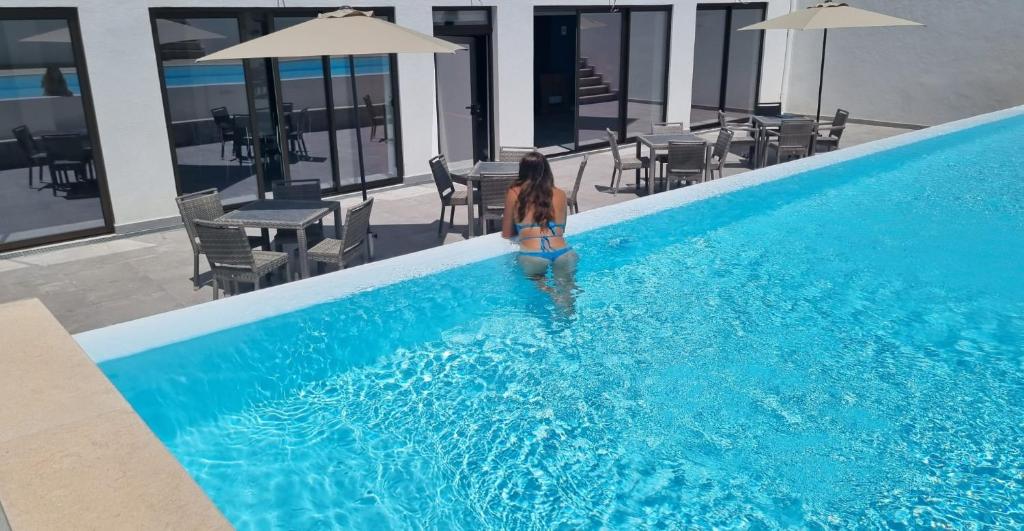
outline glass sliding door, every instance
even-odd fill
[[[331,190],[335,188],[331,163],[330,132],[327,111],[327,96],[324,83],[325,75],[322,57],[306,57],[302,58],[281,58],[277,62],[285,140],[284,144],[290,179],[318,179],[322,190]],[[314,14],[307,16],[274,16],[274,30],[280,30],[314,18]]]
[[[671,9],[638,7],[596,11],[592,8],[575,10],[539,8],[535,15],[535,143],[545,154],[579,150],[607,145],[610,131],[618,143],[649,131],[654,123],[664,121],[666,108],[666,88]]]
[[[621,86],[623,82],[622,54],[623,12],[586,12],[579,15],[579,38],[577,62],[577,149],[608,142],[607,130],[611,130],[616,137],[620,135],[622,118],[620,103]]]
[[[92,120],[87,76],[83,66],[77,22],[71,10],[10,10],[0,9],[0,251],[109,231],[111,225],[98,140]]]
[[[631,137],[652,132],[653,124],[664,120],[666,105],[666,80],[668,57],[669,13],[665,11],[632,11],[629,16],[630,21],[628,50],[629,54],[628,65],[629,72],[627,91],[626,136]]]
[[[224,204],[240,204],[256,199],[259,191],[256,176],[256,153],[242,61],[222,61],[215,63],[195,63],[196,59],[240,42],[239,19],[234,16],[189,18],[155,18],[154,22],[171,136],[173,145],[179,191],[183,194],[213,188],[220,190]]]
[[[460,45],[462,49],[453,54],[439,54],[435,56],[439,142],[439,147],[451,168],[467,168],[480,160],[490,160],[492,137],[491,132],[490,43],[491,31],[489,8],[462,9],[452,8],[435,8],[433,15],[435,36]]]
[[[748,32],[738,31],[742,27],[762,21],[765,15],[764,3],[744,5],[714,6],[699,6],[697,11],[691,116],[691,127],[709,126],[717,123],[717,111],[724,111],[729,119],[744,119],[752,112],[757,102],[761,65],[763,32],[753,31]]]
[[[312,19],[319,9],[203,9],[153,8],[154,34],[160,49],[160,62],[169,128],[174,148],[178,186],[181,194],[213,187],[220,189],[227,205],[238,205],[266,195],[273,181],[281,179],[317,179],[325,192],[348,191],[359,187],[359,158],[362,153],[367,180],[371,185],[400,181],[401,169],[398,140],[398,109],[393,55],[356,57],[353,68],[349,57],[314,57],[195,63],[195,59],[244,41]],[[361,144],[356,131],[362,133]]]

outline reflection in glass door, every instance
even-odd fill
[[[725,111],[729,119],[742,119],[752,113],[757,103],[761,64],[763,32],[755,31],[745,32],[737,31],[742,27],[762,21],[765,15],[765,4],[734,6],[699,6],[697,11],[691,115],[691,128],[716,124],[718,110]]]
[[[8,16],[0,8],[0,251],[110,231],[111,223],[107,205],[102,160],[92,120],[87,77],[82,60],[77,22],[71,10],[38,10],[28,17]]]
[[[574,11],[564,12],[540,12],[534,18],[534,144],[545,151],[571,151],[575,149],[576,80],[577,74],[576,53],[577,37],[577,16]]]
[[[577,88],[577,149],[608,142],[607,129],[618,137],[621,128],[622,110],[620,103],[622,58],[623,12],[584,12],[579,15],[578,55],[576,60]]]

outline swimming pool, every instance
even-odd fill
[[[745,526],[756,527],[827,526],[1024,525],[1024,274],[1024,156],[1012,141],[1024,133],[1018,110],[946,128],[973,127],[938,136],[941,128],[582,214],[569,223],[593,229],[571,237],[582,258],[575,312],[568,315],[516,273],[502,243],[492,237],[75,336],[175,456],[238,528],[523,528]],[[474,262],[437,272],[423,259],[457,255]],[[338,291],[377,286],[331,300]],[[628,217],[654,212],[600,227],[611,217]],[[400,270],[407,280],[387,281]]]

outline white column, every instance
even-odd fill
[[[429,170],[428,160],[438,152],[436,109],[434,59],[433,54],[398,54],[398,65],[402,151],[405,177],[428,174]],[[396,23],[428,35],[433,35],[432,9],[430,2],[406,2],[396,6],[395,11]]]
[[[78,9],[83,44],[113,215],[116,227],[178,216],[174,200],[176,191],[148,8],[141,2],[80,2]]]
[[[764,31],[764,39],[760,93],[760,100],[766,102],[783,102],[784,88],[788,74],[788,61],[789,31],[779,30]],[[766,12],[766,20],[784,15],[790,12],[792,0],[770,0]],[[782,108],[787,109],[786,104]]]
[[[494,85],[496,145],[530,146],[534,144],[533,87],[534,22],[532,2],[518,0],[509,0],[498,3],[494,11],[493,34]]]
[[[696,0],[679,0],[673,3],[672,12],[670,47],[666,120],[672,122],[683,122],[689,125],[692,96],[694,50],[695,46]]]

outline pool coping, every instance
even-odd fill
[[[440,272],[513,252],[516,247],[496,233],[396,257],[295,282],[79,333],[72,336],[96,363],[126,356],[312,306],[364,291]],[[740,174],[698,185],[643,197],[583,212],[570,217],[567,234],[571,236],[632,219],[800,174],[813,170],[1023,114],[1022,105],[955,121]]]
[[[133,408],[38,299],[27,299],[0,305],[0,321],[5,324],[4,345],[0,359],[0,489],[0,529],[231,529],[230,524],[196,483],[135,412]]]

